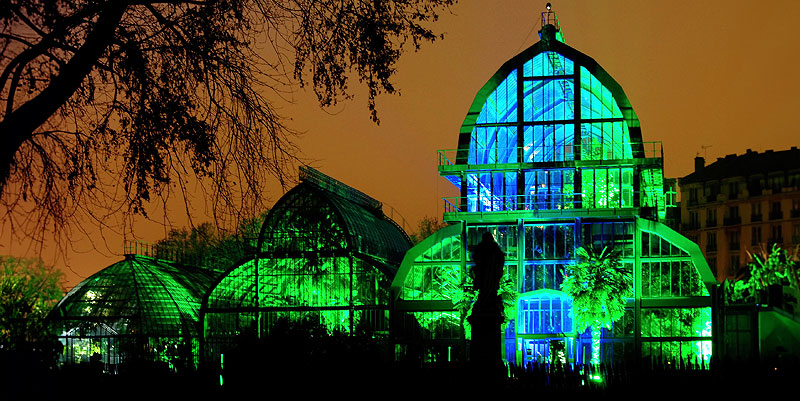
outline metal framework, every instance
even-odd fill
[[[198,364],[199,336],[199,313],[200,303],[214,278],[213,274],[205,270],[140,255],[126,255],[125,259],[102,270],[78,284],[62,299],[49,316],[50,322],[57,330],[58,338],[64,346],[61,362],[67,364],[87,362],[100,362],[106,372],[116,372],[120,364],[134,360],[154,361],[164,363],[171,369],[194,368]]]
[[[283,196],[270,211],[263,225],[254,257],[228,270],[214,285],[204,300],[201,312],[204,330],[203,354],[212,359],[234,346],[241,336],[259,337],[269,333],[271,326],[280,318],[315,318],[328,329],[349,333],[368,332],[378,336],[388,336],[389,285],[405,253],[411,246],[408,236],[395,222],[384,214],[380,202],[313,169],[302,167],[300,173],[301,183]]]
[[[439,152],[439,172],[461,191],[460,198],[445,198],[444,220],[454,223],[409,250],[392,285],[395,317],[394,336],[400,349],[420,340],[428,345],[422,352],[431,359],[452,358],[452,353],[468,335],[463,304],[471,285],[468,273],[472,266],[468,249],[479,242],[483,232],[491,232],[506,255],[505,272],[520,297],[505,331],[504,347],[506,360],[519,363],[550,360],[552,343],[563,345],[570,361],[589,362],[592,352],[589,333],[578,333],[573,323],[570,299],[560,290],[565,265],[575,264],[577,247],[612,248],[621,253],[623,266],[633,274],[635,291],[629,295],[626,315],[609,330],[603,329],[601,353],[603,361],[638,356],[708,361],[711,354],[711,301],[708,293],[716,282],[696,245],[664,224],[672,198],[671,181],[663,178],[663,158],[660,143],[643,143],[638,118],[620,86],[593,59],[564,44],[553,25],[542,27],[542,40],[505,63],[476,95],[460,130],[458,149]]]

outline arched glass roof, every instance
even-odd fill
[[[393,221],[383,214],[380,202],[377,206],[354,200],[325,188],[317,183],[307,180],[298,185],[281,198],[267,216],[263,225],[259,242],[259,249],[263,252],[296,252],[348,250],[379,262],[395,270],[400,263],[406,251],[411,245],[407,234]]]
[[[622,89],[593,59],[558,41],[537,43],[502,66],[477,94],[460,131],[458,163],[487,164],[530,162],[552,162],[576,160],[604,160],[636,157],[638,149],[630,144],[642,142],[638,120]],[[577,159],[575,152],[581,152]]]
[[[405,232],[382,212],[382,203],[315,170],[303,167],[300,176],[302,182],[285,194],[269,212],[262,227],[255,258],[232,268],[214,285],[204,304],[205,318],[221,327],[234,327],[227,331],[208,326],[213,333],[207,334],[216,339],[229,336],[229,332],[248,329],[253,325],[249,317],[240,317],[256,310],[269,320],[281,313],[292,312],[296,318],[303,313],[315,313],[328,328],[351,331],[360,324],[385,320],[384,316],[371,311],[387,309],[389,284],[411,244]],[[257,327],[268,330],[269,323]]]
[[[49,317],[55,322],[61,322],[65,329],[83,329],[87,332],[92,332],[94,326],[102,325],[108,335],[139,335],[153,337],[165,337],[180,336],[199,337],[198,326],[200,304],[214,277],[211,273],[201,269],[179,265],[171,262],[135,255],[127,255],[126,259],[111,265],[78,284],[60,301]]]

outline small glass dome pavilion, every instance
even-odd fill
[[[540,41],[505,63],[477,94],[460,129],[457,149],[439,151],[439,172],[461,192],[459,197],[445,198],[443,219],[451,224],[409,250],[392,284],[396,317],[393,336],[400,348],[422,338],[424,358],[448,358],[465,336],[463,303],[472,286],[467,272],[474,266],[466,249],[478,243],[484,232],[491,232],[505,254],[505,279],[512,282],[517,301],[506,330],[503,348],[506,360],[518,363],[552,360],[551,347],[564,348],[570,362],[589,362],[593,352],[599,352],[603,361],[643,357],[708,361],[711,354],[711,288],[716,282],[697,245],[665,225],[668,208],[672,207],[674,181],[663,178],[663,158],[660,144],[643,142],[638,118],[620,85],[593,59],[563,43],[558,22],[545,12]],[[609,248],[619,253],[623,266],[633,276],[634,292],[629,295],[625,315],[611,330],[603,329],[601,350],[592,349],[590,336],[575,326],[571,299],[561,291],[565,265],[575,264],[577,247]]]
[[[202,306],[202,316],[204,327],[204,355],[212,359],[234,345],[240,335],[260,336],[269,333],[270,327],[280,318],[296,319],[312,317],[329,329],[348,333],[367,332],[377,336],[388,336],[389,285],[411,243],[405,231],[393,220],[384,214],[382,203],[311,168],[301,167],[299,184],[284,195],[269,212],[262,227],[254,258],[230,269],[213,285]]]
[[[111,265],[76,285],[57,305],[48,317],[64,347],[62,362],[66,364],[88,362],[93,356],[100,359],[105,371],[115,372],[120,364],[134,360],[145,360],[162,362],[172,369],[193,368],[198,364],[200,334],[199,325],[199,310],[201,301],[214,279],[213,273],[201,269],[140,255],[126,255],[125,259]]]

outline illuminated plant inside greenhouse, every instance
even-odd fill
[[[618,253],[609,250],[606,246],[601,252],[597,253],[591,248],[580,247],[575,251],[581,262],[565,267],[564,280],[560,288],[573,299],[573,310],[576,326],[579,332],[591,327],[592,345],[592,364],[600,364],[600,345],[601,327],[611,328],[611,324],[623,317],[626,303],[626,297],[632,292],[633,282],[630,272],[625,270],[621,265]]]
[[[463,286],[461,282],[461,270],[457,268],[437,269],[426,291],[435,299],[446,299],[451,301],[456,309],[452,312],[428,313],[414,312],[415,316],[420,325],[430,332],[436,334],[438,328],[450,327],[457,324],[464,328],[464,339],[471,340],[471,325],[467,319],[471,314],[473,305],[477,297],[477,292],[473,289],[471,277]],[[504,315],[503,330],[517,314],[517,300],[519,293],[516,289],[516,285],[508,274],[503,275],[498,293],[502,301],[504,309]]]
[[[759,292],[766,291],[769,286],[774,285],[791,286],[795,288],[800,288],[800,282],[798,278],[800,274],[800,263],[798,263],[798,248],[791,253],[775,243],[769,252],[763,247],[759,253],[748,254],[752,260],[748,265],[749,275],[747,279],[734,282],[731,297],[731,301],[743,301],[752,300]]]

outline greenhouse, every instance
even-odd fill
[[[621,87],[595,60],[565,44],[556,19],[549,19],[540,32],[541,40],[505,63],[478,92],[461,127],[457,149],[439,151],[439,173],[459,190],[461,196],[444,199],[444,220],[452,224],[419,243],[407,253],[392,285],[395,319],[394,341],[398,350],[429,360],[451,360],[465,355],[471,331],[466,321],[474,294],[469,273],[473,265],[468,249],[477,244],[484,232],[490,232],[505,254],[505,278],[500,291],[506,303],[503,345],[499,344],[507,361],[521,363],[565,360],[588,363],[594,356],[607,363],[638,358],[708,362],[712,351],[710,291],[716,282],[697,245],[668,227],[668,215],[674,201],[674,180],[664,179],[661,143],[643,142],[639,120]],[[624,315],[609,328],[602,329],[598,346],[593,347],[589,330],[576,325],[572,298],[562,290],[565,267],[577,264],[579,248],[613,252],[633,284],[625,303]]]
[[[301,167],[299,184],[284,195],[269,212],[262,227],[255,257],[229,269],[213,286],[203,303],[202,314],[204,329],[204,355],[213,360],[245,338],[260,338],[269,334],[271,328],[280,319],[313,319],[331,332],[350,333],[368,333],[376,337],[388,337],[389,286],[405,253],[412,244],[402,227],[385,214],[382,203],[312,168]]]
[[[61,359],[62,364],[89,363],[101,364],[104,372],[117,372],[121,365],[131,362],[157,362],[171,369],[194,368],[198,365],[200,335],[199,316],[200,303],[215,277],[206,270],[145,256],[128,254],[125,259],[111,265],[81,282],[66,294],[50,314],[49,320],[64,347]]]

